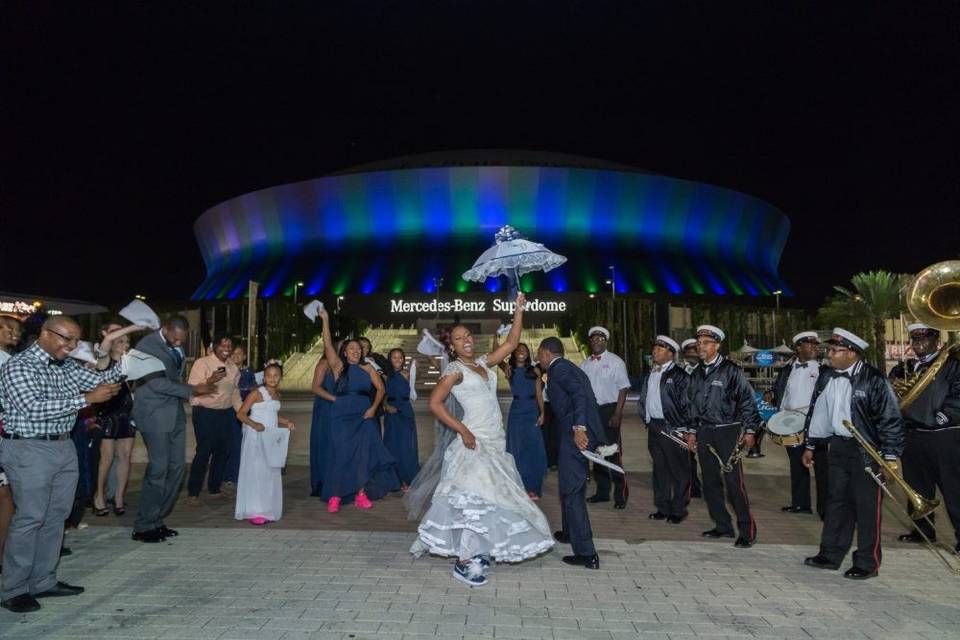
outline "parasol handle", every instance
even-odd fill
[[[519,292],[519,275],[517,270],[516,268],[504,275],[507,277],[509,301],[515,300]]]

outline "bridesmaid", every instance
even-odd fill
[[[547,470],[547,459],[541,430],[544,419],[544,407],[542,391],[542,383],[537,369],[531,365],[530,352],[526,344],[520,343],[511,356],[506,370],[509,378],[513,399],[509,412],[506,439],[506,449],[514,458],[525,488],[532,500],[538,501],[542,493],[543,480]]]
[[[330,414],[332,404],[336,398],[334,394],[335,386],[334,376],[325,357],[321,358],[315,368],[312,384],[312,390],[315,396],[313,410],[310,434],[310,472],[311,496],[320,496],[326,465],[326,458],[329,451]]]
[[[410,398],[410,386],[409,373],[404,371],[405,354],[401,348],[393,348],[388,355],[388,361],[390,365],[390,372],[385,383],[386,397],[384,423],[384,444],[397,461],[401,483],[401,490],[406,491],[419,470],[416,418]]]
[[[384,446],[376,418],[376,409],[385,396],[384,384],[371,365],[362,362],[361,345],[355,340],[345,340],[338,350],[333,347],[327,310],[320,310],[319,315],[322,320],[325,355],[335,379],[335,399],[330,410],[330,447],[320,497],[328,502],[328,513],[338,513],[342,502],[353,502],[358,508],[369,509],[373,507],[372,501],[400,488],[396,462]]]

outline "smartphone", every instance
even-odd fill
[[[226,370],[225,366],[220,366],[222,367],[218,367],[217,371],[220,372],[224,372],[224,374]]]

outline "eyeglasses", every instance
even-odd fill
[[[78,344],[80,337],[69,337],[51,329],[44,329],[47,331],[57,336],[61,339],[68,344]]]

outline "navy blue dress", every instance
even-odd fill
[[[513,398],[508,417],[506,440],[506,449],[514,458],[526,491],[541,495],[544,476],[547,471],[547,460],[541,428],[537,424],[539,409],[536,399],[536,380],[528,377],[524,368],[513,369],[510,380]]]
[[[342,373],[336,389],[337,400],[330,407],[330,422],[329,449],[321,494],[324,500],[339,496],[344,503],[353,501],[358,490],[362,487],[370,500],[377,500],[389,492],[399,490],[400,486],[396,462],[383,444],[376,419],[364,419],[363,415],[371,406],[371,380],[369,374],[359,366],[350,365]]]
[[[315,395],[312,417],[310,436],[310,452],[309,450],[311,495],[316,496],[320,495],[326,468],[326,457],[329,450],[330,414],[332,402]],[[332,372],[328,369],[321,386],[328,392],[335,393],[335,382]]]
[[[400,372],[395,372],[386,381],[387,404],[399,410],[394,414],[384,412],[384,444],[397,461],[400,481],[408,486],[419,471],[417,428],[414,411],[410,399],[410,383]]]

